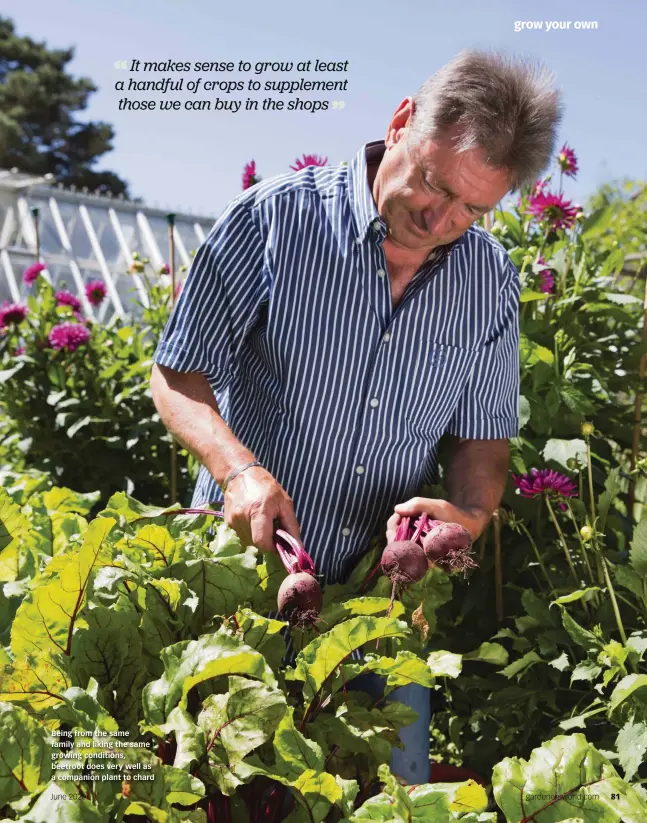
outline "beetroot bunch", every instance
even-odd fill
[[[274,544],[278,554],[288,574],[280,586],[277,599],[279,611],[286,617],[292,626],[303,628],[314,625],[322,604],[322,592],[316,576],[314,563],[299,540],[280,529],[276,529],[274,535]]]

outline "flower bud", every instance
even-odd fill
[[[567,459],[566,464],[568,468],[572,470],[577,469],[579,465],[577,459],[572,457]]]
[[[589,422],[584,422],[581,427],[581,432],[583,436],[588,437],[594,434],[594,425]]]
[[[593,537],[593,530],[588,526],[583,526],[580,530],[580,534],[581,538],[585,541],[590,541]]]

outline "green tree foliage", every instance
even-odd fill
[[[24,172],[40,175],[52,173],[59,182],[104,193],[128,194],[128,184],[112,171],[98,171],[93,168],[102,155],[111,150],[114,131],[110,125],[99,121],[82,123],[77,118],[77,113],[86,108],[88,97],[98,89],[87,77],[75,78],[65,68],[74,56],[74,49],[49,49],[46,45],[16,34],[13,21],[0,16],[0,167],[17,168]]]

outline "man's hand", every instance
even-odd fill
[[[224,511],[226,524],[236,531],[243,546],[254,545],[262,551],[274,551],[273,534],[275,529],[274,520],[278,521],[283,529],[295,538],[300,539],[300,530],[294,511],[292,500],[269,472],[260,467],[253,467],[240,473],[229,484],[225,493]]]
[[[468,511],[460,508],[442,499],[434,499],[419,497],[415,497],[406,502],[395,506],[395,513],[388,519],[386,536],[389,543],[394,539],[397,528],[402,518],[407,517],[417,518],[421,514],[425,513],[432,519],[448,522],[458,523],[467,529],[474,541],[478,538],[485,528],[489,520],[485,513],[474,510]]]

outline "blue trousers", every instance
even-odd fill
[[[393,701],[404,703],[418,713],[417,719],[410,725],[402,728],[399,733],[400,738],[404,744],[403,750],[393,747],[391,755],[390,768],[393,773],[403,778],[410,784],[420,784],[428,782],[430,775],[430,725],[431,719],[430,690],[418,684],[412,683],[396,689],[389,694],[386,702]],[[384,691],[385,679],[369,672],[360,675],[348,683],[347,688],[351,690],[362,690],[375,699],[381,697]]]

